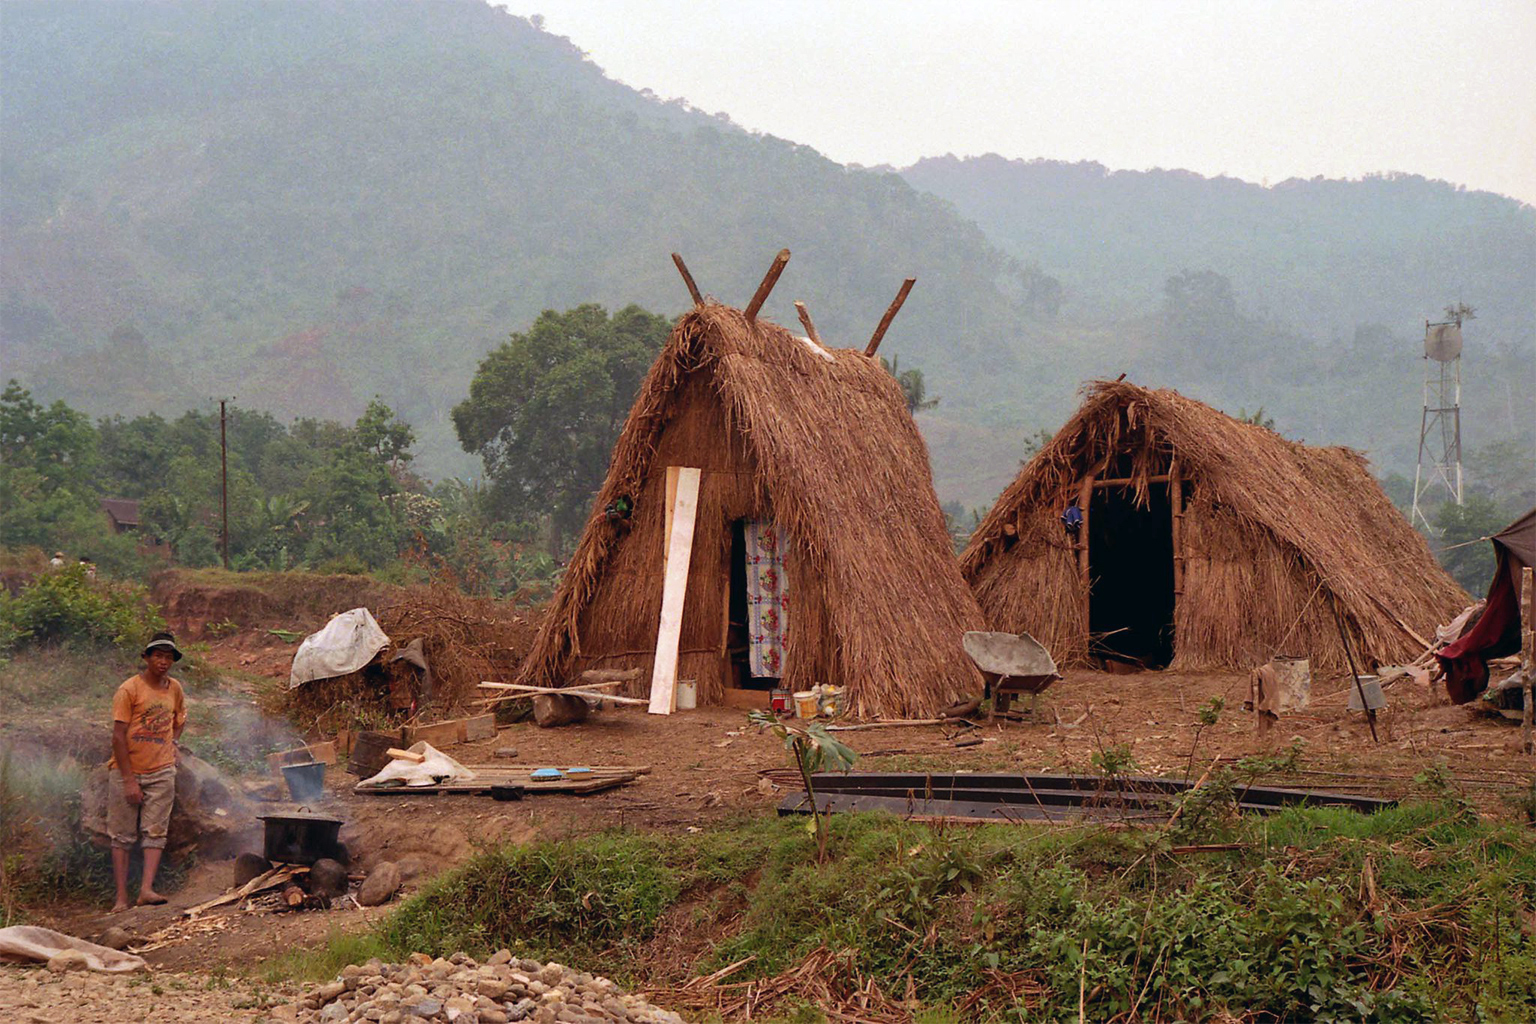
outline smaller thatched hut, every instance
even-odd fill
[[[532,650],[519,671],[520,683],[565,686],[586,669],[642,669],[628,695],[646,695],[657,647],[664,582],[668,468],[697,467],[702,471],[680,634],[677,678],[696,680],[700,703],[719,703],[729,691],[779,685],[794,691],[822,683],[845,687],[848,707],[856,716],[924,717],[981,689],[981,680],[960,647],[964,631],[982,628],[979,608],[959,574],[933,487],[927,453],[897,383],[876,360],[854,350],[835,350],[722,304],[703,301],[681,318],[644,382],[611,458],[610,470]]]
[[[1082,406],[1001,495],[962,554],[961,565],[993,629],[1030,632],[1050,648],[1059,662],[1082,663],[1098,658],[1187,669],[1252,667],[1278,654],[1304,656],[1330,670],[1345,665],[1333,608],[1341,614],[1357,658],[1369,664],[1409,661],[1425,651],[1419,640],[1465,605],[1467,596],[1436,563],[1426,544],[1389,501],[1354,450],[1304,446],[1168,390],[1151,390],[1120,381],[1092,383]],[[1076,499],[1086,521],[1073,536],[1062,523],[1063,511]]]

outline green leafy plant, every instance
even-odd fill
[[[85,567],[76,565],[35,577],[15,598],[0,591],[0,653],[28,644],[82,642],[136,651],[148,636],[165,625],[143,586],[89,579]]]
[[[815,723],[802,727],[787,723],[771,712],[756,710],[748,715],[750,723],[779,737],[801,776],[810,807],[817,844],[818,864],[826,860],[827,836],[825,816],[817,806],[811,776],[819,771],[848,771],[859,757],[856,752],[830,735],[822,724]]]

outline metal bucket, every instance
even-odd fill
[[[1348,708],[1354,711],[1377,710],[1386,706],[1387,702],[1376,675],[1360,675],[1358,688],[1354,683],[1353,677],[1349,682],[1348,697]],[[1361,693],[1363,689],[1366,703],[1361,704]]]
[[[313,803],[324,797],[324,783],[325,765],[320,762],[309,762],[283,766],[282,771],[292,799],[295,803],[304,804]]]
[[[1309,705],[1311,684],[1309,659],[1277,655],[1272,662],[1278,689],[1276,710],[1280,712],[1301,711]]]

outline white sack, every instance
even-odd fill
[[[403,759],[394,759],[376,775],[359,783],[359,788],[388,786],[402,784],[408,787],[432,786],[444,782],[471,782],[477,777],[473,771],[424,741],[419,741],[409,748],[410,752],[424,755],[424,760],[419,762]]]
[[[344,675],[357,670],[368,664],[390,641],[368,610],[360,607],[333,616],[324,628],[304,639],[295,655],[290,676],[290,690],[307,682]]]
[[[0,929],[0,962],[46,962],[57,953],[67,949],[76,950],[84,954],[88,966],[93,970],[111,973],[126,973],[148,969],[146,961],[138,956],[122,952],[46,928],[33,926],[12,926]]]

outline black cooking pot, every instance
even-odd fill
[[[342,819],[302,811],[292,814],[259,816],[264,823],[264,857],[271,862],[309,865],[322,858],[345,859],[338,836]]]

